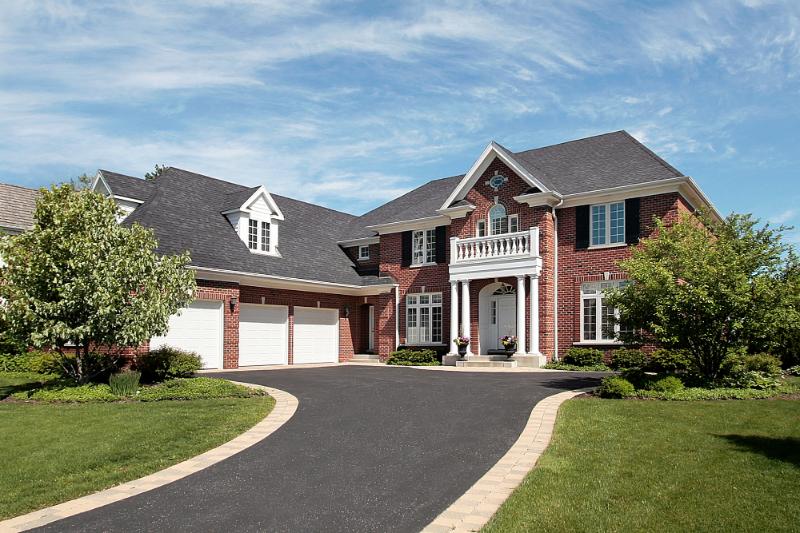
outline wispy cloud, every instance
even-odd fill
[[[796,218],[798,214],[798,210],[795,208],[789,208],[778,213],[774,215],[768,219],[770,223],[778,225],[787,223],[791,221]]]

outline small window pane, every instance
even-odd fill
[[[508,224],[509,232],[514,233],[518,231],[519,231],[518,224],[518,219],[517,215],[513,215],[508,217]]]
[[[254,220],[249,220],[248,245],[250,249],[258,250],[258,222]]]
[[[431,263],[435,262],[436,242],[436,234],[435,230],[426,230],[426,246],[425,263]]]
[[[501,204],[497,204],[491,208],[489,212],[490,230],[492,235],[507,233],[508,231],[508,220],[506,208]]]
[[[431,302],[435,304],[441,304],[442,300],[442,295],[440,294],[432,294],[431,297]]]
[[[369,246],[360,246],[359,249],[359,259],[369,259],[370,255],[369,252]]]
[[[485,221],[480,219],[477,223],[476,236],[478,237],[482,237],[486,235],[486,228]]]
[[[262,222],[261,227],[261,251],[269,251],[270,247],[270,223],[266,222]]]
[[[442,343],[442,310],[441,306],[435,306],[431,308],[432,314],[431,338],[431,342],[436,343]]]
[[[429,302],[429,295],[420,295],[419,298],[420,305],[427,305]]]
[[[417,296],[415,295],[411,295],[407,296],[407,303],[410,305],[416,305],[417,301]]]
[[[419,230],[413,233],[413,240],[412,260],[414,264],[422,264],[424,261],[424,231]]]
[[[614,340],[615,336],[614,329],[614,317],[615,311],[613,307],[607,306],[604,299],[602,299],[601,312],[601,335],[603,340]]]
[[[594,205],[591,209],[591,231],[592,245],[601,245],[606,244],[605,234],[606,222],[606,214],[605,205]]]
[[[624,202],[610,204],[610,234],[609,239],[610,243],[621,243],[625,241],[625,206]]]
[[[407,343],[419,343],[419,331],[417,325],[417,308],[409,307],[407,310]]]
[[[419,312],[420,313],[419,317],[420,321],[419,328],[419,342],[430,342],[430,307],[420,307]]]
[[[597,315],[596,302],[596,298],[588,298],[583,300],[583,340],[596,340]]]

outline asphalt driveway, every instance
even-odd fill
[[[535,402],[559,391],[595,386],[598,377],[568,373],[503,373],[449,372],[361,366],[339,366],[215,374],[222,377],[276,387],[296,395],[300,406],[292,419],[264,441],[216,465],[153,491],[54,523],[40,530],[62,531],[419,531],[479,479],[514,443],[525,424]]]

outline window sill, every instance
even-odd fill
[[[358,258],[357,261],[362,262],[368,261],[371,259],[368,257],[366,258]]]
[[[599,245],[591,245],[587,248],[590,250],[598,249],[619,248],[628,246],[628,244],[624,242],[620,243],[616,243]]]
[[[622,346],[625,344],[620,341],[615,341],[601,340],[599,341],[586,341],[572,342],[573,346],[595,346],[599,345],[606,346]]]
[[[250,249],[247,250],[252,254],[267,256],[277,257],[281,257],[280,253],[276,250],[277,251],[265,251]]]
[[[428,262],[426,263],[412,264],[408,267],[413,268],[417,268],[437,265],[437,263],[435,262]]]

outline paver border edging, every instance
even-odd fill
[[[535,405],[525,427],[517,440],[500,460],[469,489],[427,526],[423,529],[423,533],[442,533],[476,531],[481,529],[530,472],[548,445],[552,435],[558,409],[563,402],[585,392],[574,390],[563,392],[544,398]]]
[[[134,480],[88,495],[12,518],[0,522],[0,532],[17,532],[38,527],[131,497],[171,483],[222,461],[252,446],[266,438],[286,423],[296,412],[299,402],[295,396],[279,389],[255,384],[231,381],[238,384],[253,388],[264,390],[275,399],[275,405],[268,415],[250,429],[225,443],[194,457],[144,477]]]

